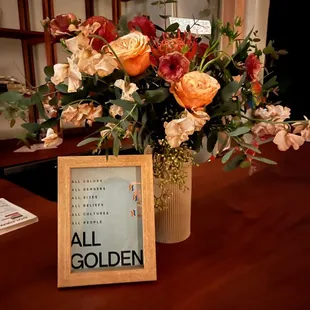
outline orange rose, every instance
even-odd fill
[[[129,76],[136,76],[140,74],[146,70],[150,65],[150,53],[149,38],[141,33],[142,32],[134,31],[122,37],[121,37],[115,41],[111,42],[111,46],[114,51],[119,58],[125,70]]]
[[[171,85],[170,90],[179,104],[181,106],[188,109],[194,109],[206,106],[211,103],[220,88],[220,86],[217,80],[206,73],[203,73],[198,71],[194,71],[186,74],[182,77],[180,81]]]

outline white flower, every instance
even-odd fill
[[[298,150],[300,146],[304,144],[305,140],[304,138],[298,135],[292,134],[283,129],[278,132],[274,138],[273,142],[277,145],[279,150],[282,151],[286,151],[292,146],[294,150]]]
[[[56,85],[60,84],[60,83],[64,82],[65,79],[68,79],[68,92],[76,92],[77,90],[81,85],[82,80],[82,76],[77,65],[72,58],[67,58],[68,60],[68,64],[55,64],[54,67],[54,75],[51,79],[52,82]]]
[[[195,131],[200,131],[206,123],[206,122],[210,120],[210,117],[206,112],[202,111],[194,111],[193,109],[192,113],[186,110],[186,117],[187,117],[193,120],[194,122],[195,127]]]
[[[68,39],[65,42],[66,46],[70,52],[79,56],[78,54],[83,51],[89,48],[89,39],[82,34],[80,33],[78,36]]]
[[[310,142],[310,122],[305,116],[306,121],[302,121],[294,123],[293,126],[295,128],[293,132],[294,134],[299,133],[300,133],[303,138],[304,138],[306,142]]]
[[[165,122],[164,125],[166,135],[166,139],[171,147],[174,148],[180,146],[182,142],[184,142],[188,140],[189,139],[189,135],[193,134],[195,130],[195,124],[193,119],[189,117],[184,117],[186,118],[176,119],[169,122]]]
[[[283,129],[283,126],[280,124],[275,124],[264,122],[259,122],[252,127],[251,130],[255,135],[259,137],[263,137],[266,135],[275,135],[279,130]]]
[[[122,95],[121,99],[131,101],[135,101],[132,96],[133,93],[139,89],[136,84],[132,83],[128,84],[123,80],[120,79],[115,81],[114,85],[122,90]]]
[[[117,105],[114,104],[110,106],[109,110],[109,114],[114,118],[119,115],[119,116],[123,116],[124,110],[123,112],[123,108]]]
[[[54,131],[52,128],[48,128],[47,132],[46,137],[41,140],[44,142],[44,147],[50,147],[57,146],[61,144],[63,140],[60,138],[58,136]]]

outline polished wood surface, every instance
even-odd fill
[[[0,252],[1,280],[0,285],[1,309],[62,310],[97,310],[101,309],[118,310],[123,309],[168,310],[308,310],[310,303],[310,207],[308,202],[310,186],[310,143],[298,150],[283,153],[271,151],[268,157],[279,161],[279,166],[266,167],[250,177],[245,169],[227,173],[222,172],[221,163],[217,161],[193,169],[192,234],[188,240],[178,244],[157,244],[157,262],[158,278],[156,282],[61,289],[57,289],[57,205],[3,180],[0,180],[0,196],[5,198],[38,215],[39,222],[0,237]]]
[[[60,156],[77,155],[85,153],[91,153],[91,149],[95,148],[95,144],[89,144],[79,147],[77,146],[84,138],[87,134],[82,135],[74,136],[64,138],[63,143],[54,149],[39,150],[35,152],[24,153],[18,152],[13,152],[23,146],[23,144],[17,144],[19,140],[0,140],[0,168],[12,167],[13,166],[51,159]],[[123,150],[132,146],[132,141],[128,139],[122,141]],[[111,147],[113,142],[110,140],[108,146]]]

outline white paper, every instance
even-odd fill
[[[209,20],[200,20],[196,21],[196,25],[194,25],[194,20],[190,18],[185,18],[171,17],[169,18],[170,24],[177,23],[179,24],[179,29],[182,31],[186,31],[188,24],[191,28],[192,26],[191,31],[193,34],[202,35],[207,35],[211,34],[211,24]]]

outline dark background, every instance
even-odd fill
[[[301,17],[305,14],[306,15],[308,11],[306,4],[298,0],[293,1],[283,0],[270,0],[270,4],[267,39],[267,45],[269,40],[273,40],[276,50],[283,49],[288,50],[288,55],[282,56],[276,62],[274,68],[268,68],[269,64],[266,62],[268,70],[274,70],[280,84],[279,98],[282,102],[282,105],[287,106],[291,108],[291,120],[302,119],[305,114],[310,120],[310,111],[309,107],[310,103],[306,96],[310,89],[309,78],[309,62],[310,46],[308,50],[309,26],[310,16]]]

